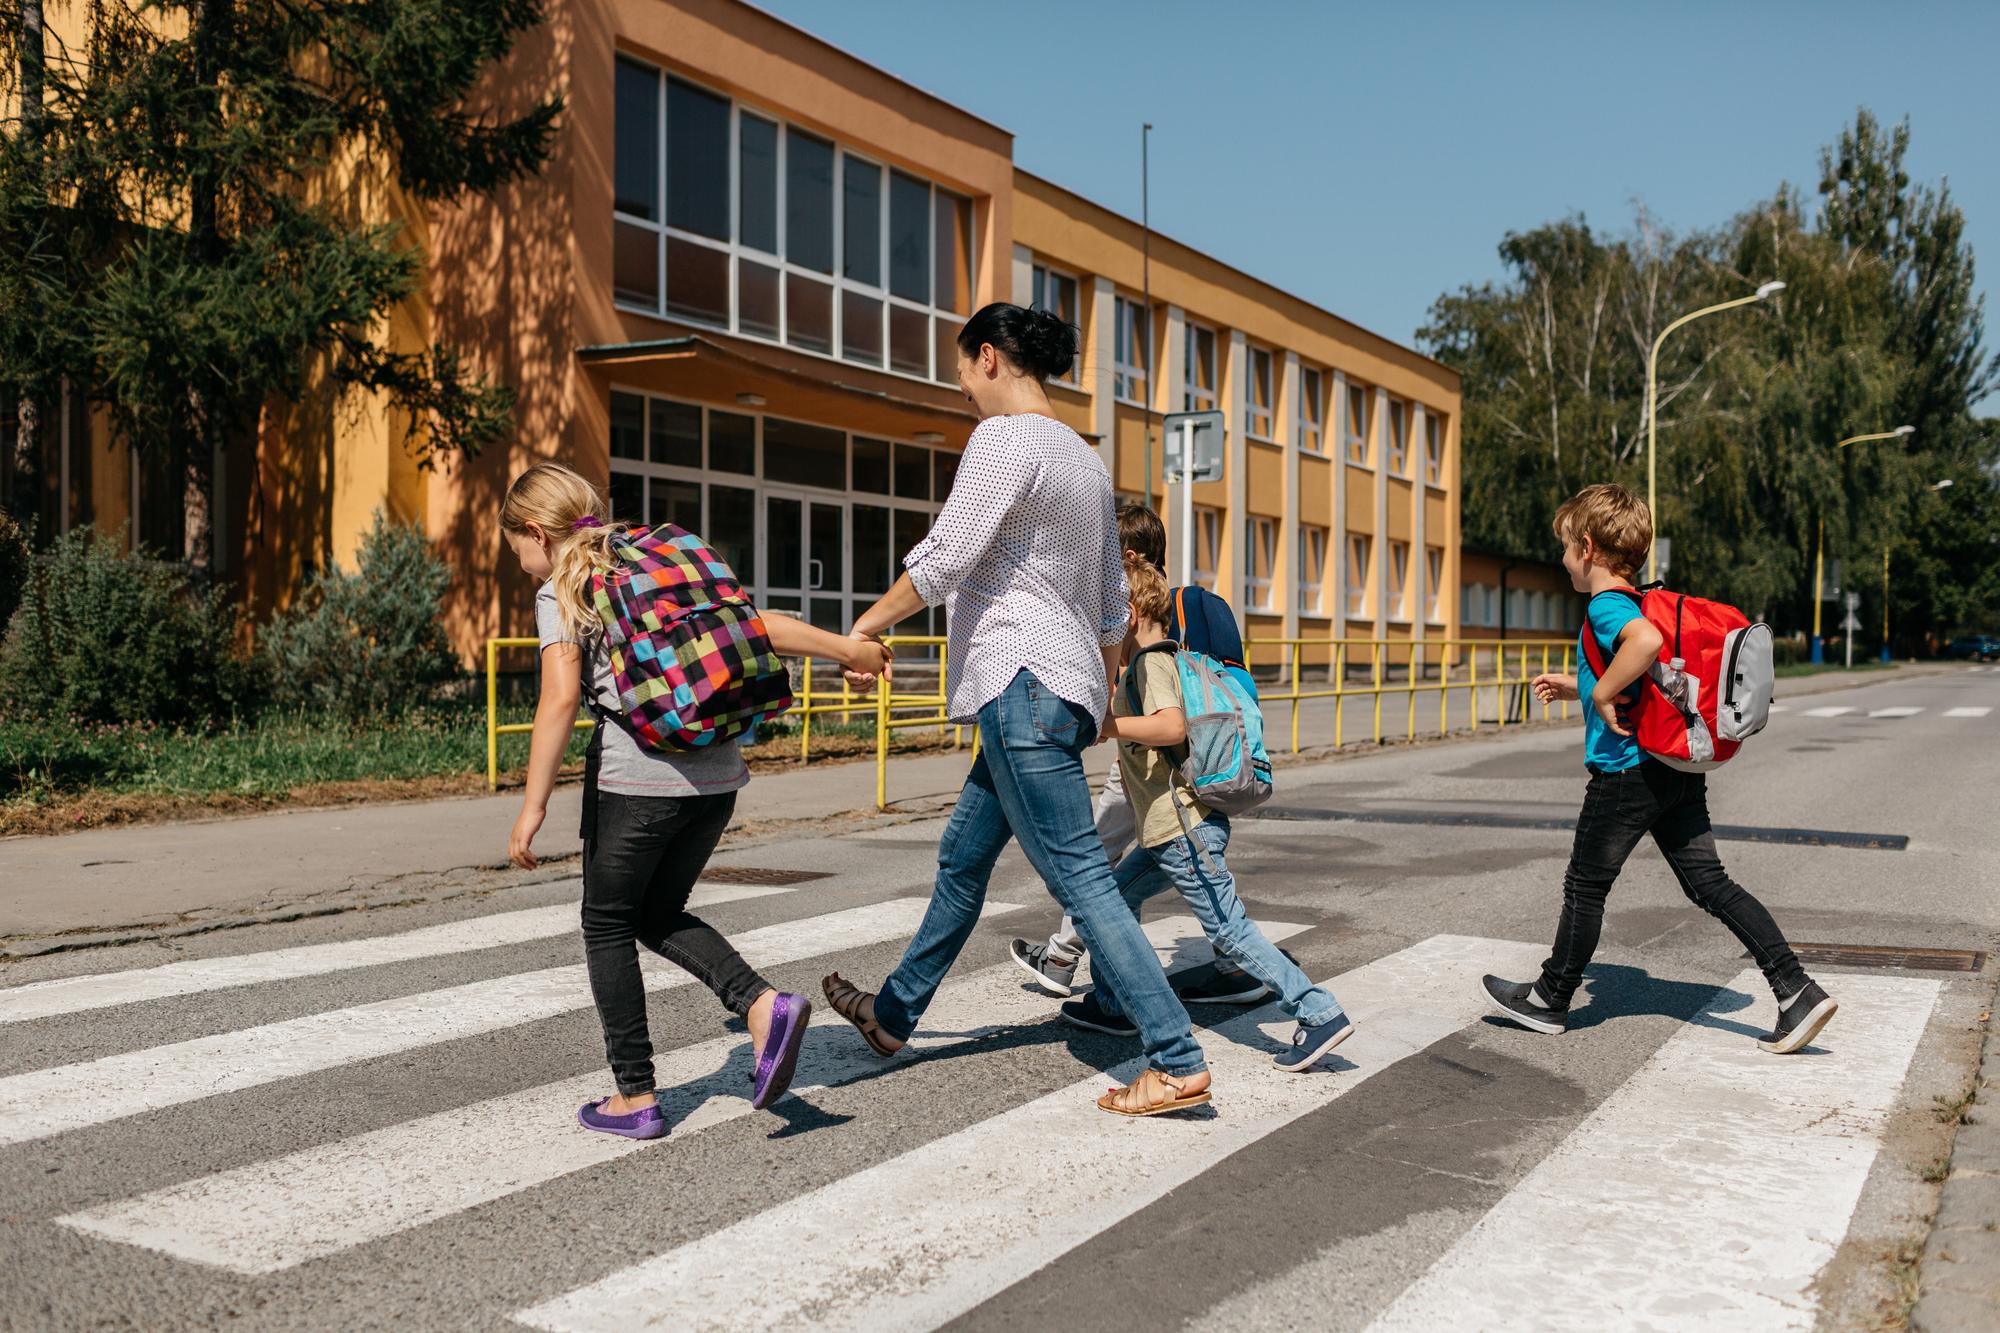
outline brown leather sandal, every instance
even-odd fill
[[[875,1020],[861,1017],[861,1004],[872,997],[872,993],[862,991],[836,973],[823,977],[822,988],[829,1005],[836,1013],[854,1026],[871,1049],[879,1056],[887,1058],[896,1054],[904,1045],[887,1034]]]
[[[1210,1102],[1212,1093],[1207,1087],[1195,1092],[1187,1092],[1182,1088],[1185,1081],[1149,1068],[1128,1087],[1111,1089],[1096,1102],[1101,1109],[1125,1116],[1148,1116],[1170,1113]]]

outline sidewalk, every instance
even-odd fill
[[[1989,1012],[1980,1067],[1971,1083],[1974,1099],[1957,1134],[1937,1213],[1922,1263],[1919,1297],[1911,1312],[1911,1327],[1925,1333],[1980,1333],[2000,1327],[2000,1048]]]
[[[200,931],[250,921],[279,920],[574,875],[581,790],[575,784],[558,789],[536,848],[546,865],[537,873],[506,868],[506,839],[520,805],[518,794],[334,807],[0,841],[0,959],[63,948]],[[758,775],[739,799],[733,837],[839,818],[909,817],[946,811],[964,779],[971,756],[967,752],[895,757],[888,773],[895,816],[874,811],[874,769],[867,761]],[[1918,666],[1842,679],[1837,673],[1780,683],[1787,697],[1903,679],[1932,669]],[[1301,744],[1317,757],[1332,737],[1332,704],[1322,701],[1303,706]],[[1290,706],[1267,704],[1270,748],[1281,763],[1290,757]],[[1384,735],[1400,739],[1406,729],[1405,695],[1384,698]],[[1371,736],[1369,703],[1348,701],[1347,740]],[[1416,735],[1436,741],[1436,701],[1419,695]],[[1452,723],[1462,726],[1462,705],[1453,705]],[[1108,752],[1090,762],[1093,772],[1109,760]],[[1481,705],[1489,718],[1497,699]]]

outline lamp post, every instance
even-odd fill
[[[1824,526],[1822,516],[1817,526],[1813,607],[1813,633],[1810,652],[1810,661],[1815,664],[1823,664],[1823,650],[1821,642],[1821,613],[1823,604]],[[1835,448],[1842,449],[1856,443],[1882,440],[1903,437],[1914,433],[1914,426],[1904,424],[1891,431],[1860,435],[1839,441]],[[1884,592],[1885,602],[1884,661],[1887,653],[1887,552],[1885,548],[1884,557]]]
[[[1659,532],[1660,519],[1656,501],[1656,458],[1655,443],[1657,398],[1656,377],[1657,361],[1662,344],[1670,333],[1700,317],[1762,300],[1786,287],[1784,281],[1770,281],[1758,287],[1754,294],[1702,308],[1679,317],[1662,330],[1652,345],[1647,364],[1647,503],[1654,522],[1656,540]],[[1649,550],[1647,562],[1647,581],[1652,582],[1657,578],[1657,559],[1654,551]]]

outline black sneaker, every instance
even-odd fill
[[[1837,1003],[1815,982],[1809,981],[1803,990],[1781,1006],[1775,1029],[1757,1040],[1761,1050],[1776,1054],[1786,1054],[1798,1051],[1813,1040],[1837,1011]]]
[[[1060,1014],[1063,1020],[1073,1026],[1124,1037],[1136,1037],[1139,1030],[1133,1021],[1121,1014],[1115,1015],[1108,1013],[1099,1005],[1096,995],[1093,991],[1080,999],[1067,1002],[1060,1006]]]
[[[1174,987],[1176,995],[1185,1003],[1232,1005],[1251,1005],[1261,1003],[1273,994],[1269,987],[1243,971],[1215,968],[1196,980]]]
[[[1010,945],[1010,956],[1018,965],[1035,977],[1039,988],[1050,994],[1060,998],[1072,995],[1077,961],[1056,960],[1045,943],[1032,943],[1025,939],[1015,938]]]
[[[1535,1032],[1547,1034],[1558,1034],[1566,1031],[1567,1011],[1550,1008],[1541,1003],[1534,983],[1511,983],[1491,975],[1482,977],[1482,987],[1492,1009],[1501,1016]]]

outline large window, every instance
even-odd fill
[[[1245,519],[1245,572],[1246,604],[1251,610],[1270,611],[1274,609],[1273,583],[1276,549],[1276,521],[1269,518],[1252,516]]]
[[[613,295],[621,306],[715,327],[898,373],[950,381],[956,372],[952,341],[972,307],[972,201],[631,59],[616,60]]]
[[[1150,330],[1147,312],[1143,306],[1121,296],[1115,298],[1114,314],[1115,334],[1114,395],[1117,400],[1137,406],[1144,406],[1148,400],[1150,361]]]
[[[1217,347],[1215,330],[1190,323],[1185,326],[1184,349],[1184,394],[1183,411],[1213,411],[1218,404]]]
[[[1426,618],[1430,623],[1440,623],[1444,620],[1442,597],[1444,566],[1444,549],[1438,546],[1426,546],[1426,580],[1425,594]]]
[[[1347,461],[1356,465],[1366,467],[1372,465],[1369,411],[1369,394],[1363,386],[1350,384],[1347,389],[1347,401],[1345,418]]]
[[[1444,432],[1442,418],[1426,410],[1425,417],[1425,436],[1424,440],[1425,478],[1427,484],[1434,486],[1441,485],[1444,453]]]
[[[1322,589],[1328,549],[1328,528],[1309,525],[1299,527],[1299,560],[1298,609],[1303,615],[1318,616],[1323,614]]]
[[[1372,584],[1372,539],[1366,534],[1350,534],[1347,541],[1347,557],[1345,577],[1347,614],[1352,617],[1364,617],[1370,612],[1368,591]]]
[[[1037,264],[1032,271],[1032,306],[1047,311],[1079,330],[1079,353],[1067,374],[1058,378],[1058,382],[1072,384],[1080,383],[1082,357],[1077,278]]]
[[[1323,374],[1317,368],[1301,366],[1299,374],[1299,407],[1297,427],[1297,447],[1304,452],[1321,455],[1324,451],[1323,428],[1325,406]]]
[[[1272,438],[1274,393],[1273,376],[1273,357],[1270,350],[1252,345],[1246,348],[1246,378],[1245,393],[1246,433],[1253,438],[1268,440]]]
[[[1410,554],[1410,543],[1391,539],[1388,543],[1389,565],[1388,569],[1389,585],[1387,595],[1390,619],[1404,621],[1409,619],[1409,607],[1407,598]]]
[[[1392,398],[1388,402],[1387,437],[1387,469],[1390,475],[1399,476],[1407,475],[1408,418],[1408,406],[1402,399]]]

